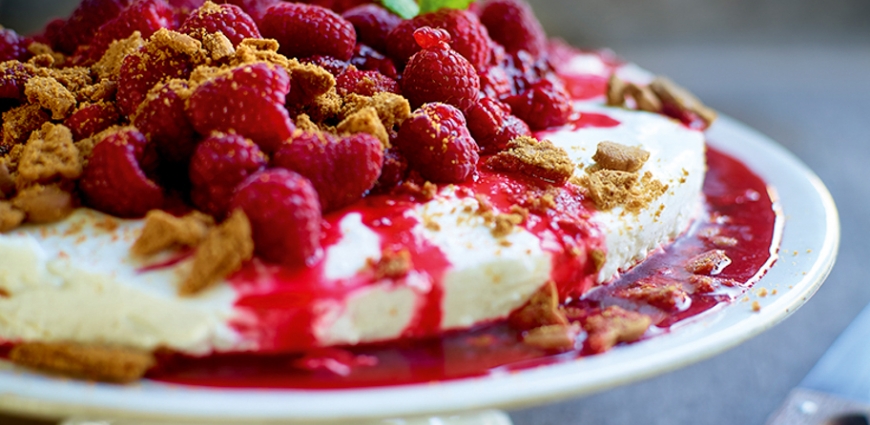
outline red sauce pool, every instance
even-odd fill
[[[765,183],[738,161],[714,149],[707,149],[708,170],[704,186],[708,213],[683,237],[610,284],[590,292],[584,297],[568,304],[575,307],[598,308],[614,304],[652,314],[657,327],[666,331],[673,324],[702,313],[720,304],[733,301],[747,289],[774,257],[772,251],[777,215]],[[427,338],[411,338],[392,343],[317,350],[295,355],[215,355],[205,358],[167,355],[148,378],[179,384],[218,387],[258,388],[335,389],[396,385],[448,380],[486,375],[498,371],[511,371],[571,360],[588,354],[582,349],[555,354],[522,344],[520,332],[500,323],[471,330]],[[668,311],[653,307],[641,301],[620,297],[620,289],[642,279],[663,285],[677,282],[684,288],[690,307],[680,310]],[[687,283],[689,273],[683,268],[689,258],[712,249],[723,249],[733,262],[714,277],[722,283],[716,291],[705,293]],[[723,246],[722,240],[737,241],[733,246]]]

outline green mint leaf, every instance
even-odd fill
[[[433,12],[443,8],[458,9],[462,10],[467,9],[469,5],[474,1],[472,0],[420,0],[420,7],[419,13],[424,13]]]
[[[404,19],[410,19],[417,15],[420,11],[418,4],[413,0],[381,0],[384,7]]]

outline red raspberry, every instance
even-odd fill
[[[441,103],[429,103],[416,110],[412,114],[402,125],[395,143],[413,168],[429,181],[448,183],[460,183],[471,177],[479,160],[478,147],[469,133],[463,113],[452,106]]]
[[[269,7],[281,1],[282,0],[222,0],[219,2],[223,3],[232,4],[238,6],[254,20],[254,22],[259,23],[265,15]]]
[[[158,208],[165,202],[162,188],[147,177],[141,164],[145,159],[146,138],[135,129],[128,128],[108,136],[95,146],[79,182],[79,186],[84,196],[85,204],[101,211],[120,217],[140,217],[152,209]]]
[[[336,87],[340,95],[345,95],[349,93],[354,93],[365,96],[372,96],[379,92],[387,92],[400,94],[399,85],[395,80],[391,79],[376,71],[362,71],[353,69],[349,69],[336,79]]]
[[[492,42],[485,28],[474,13],[463,10],[443,9],[436,12],[427,13],[401,23],[389,34],[387,52],[397,64],[405,64],[413,54],[421,49],[415,40],[414,33],[417,29],[426,26],[445,29],[452,38],[451,47],[469,61],[476,70],[481,71],[487,68],[490,58]]]
[[[148,43],[137,51],[125,57],[120,68],[118,80],[118,87],[116,96],[118,107],[125,116],[131,117],[153,87],[157,84],[173,78],[188,79],[193,68],[189,55],[182,52],[166,48],[155,43]]]
[[[196,207],[218,218],[223,218],[227,214],[234,189],[249,176],[264,169],[267,164],[266,156],[262,152],[253,142],[239,135],[215,133],[197,145],[190,162],[189,175],[192,186],[191,193],[191,199]]]
[[[494,99],[499,99],[505,96],[512,94],[513,88],[513,81],[504,68],[500,66],[491,66],[485,71],[479,74],[481,89],[482,94],[486,97],[490,97]]]
[[[159,154],[170,162],[183,162],[189,159],[196,146],[195,132],[188,119],[185,109],[185,100],[178,92],[187,88],[187,83],[175,80],[169,83],[160,86],[151,91],[132,118],[132,122],[156,148]]]
[[[411,57],[403,73],[402,84],[402,92],[408,99],[413,108],[429,102],[441,102],[453,105],[464,111],[473,106],[478,97],[480,89],[480,81],[474,68],[465,58],[450,48],[447,43],[451,38],[445,30],[422,27],[415,32],[415,37],[423,49]]]
[[[531,132],[527,124],[510,113],[510,108],[506,105],[490,98],[482,98],[468,113],[468,129],[484,153],[491,154],[504,150],[509,141],[520,136],[530,136]]]
[[[191,13],[178,30],[202,41],[204,34],[222,32],[236,47],[244,38],[261,38],[258,28],[251,17],[242,10],[239,6],[228,4],[217,5],[209,1]]]
[[[137,0],[128,7],[122,10],[118,15],[101,26],[94,35],[87,52],[90,61],[96,61],[100,59],[112,41],[127,38],[136,31],[140,32],[142,37],[146,39],[159,29],[170,27],[173,22],[173,10],[162,0]]]
[[[356,30],[358,42],[370,46],[380,52],[387,52],[387,42],[389,33],[402,22],[402,19],[376,4],[365,4],[348,10],[342,13],[342,17],[351,23]]]
[[[260,24],[260,30],[264,37],[276,39],[280,45],[279,52],[289,57],[305,57],[315,55],[327,55],[345,61],[351,58],[356,40],[356,35],[353,25],[330,10],[319,6],[295,3],[278,3],[269,8],[266,15]]]
[[[319,194],[321,209],[324,213],[335,210],[361,199],[364,194],[373,187],[379,176],[383,163],[383,147],[378,139],[366,133],[359,133],[339,138],[328,133],[304,133],[295,134],[291,143],[285,145],[273,156],[272,165],[298,172],[309,179]]]
[[[485,3],[480,14],[480,20],[487,29],[491,38],[502,46],[510,53],[520,50],[524,50],[536,57],[545,52],[547,39],[543,29],[528,4],[520,0],[492,0]]]
[[[89,44],[96,31],[105,23],[114,18],[126,7],[130,4],[130,0],[83,0],[75,10],[67,21],[52,21],[46,29],[46,36],[55,49],[66,54],[73,54],[79,45]]]
[[[21,62],[0,62],[0,99],[7,99],[26,100],[24,92],[24,87],[26,83],[34,75]]]
[[[372,70],[377,71],[386,76],[393,79],[398,79],[398,73],[392,59],[385,56],[370,47],[363,44],[357,44],[354,50],[354,54],[350,61],[350,63],[360,70]]]
[[[17,34],[16,32],[10,29],[4,29],[0,26],[0,62],[12,60],[24,60],[28,53],[25,44],[25,39]]]
[[[289,77],[284,69],[264,63],[256,63],[240,66],[217,76],[197,87],[188,102],[188,116],[196,131],[203,135],[209,135],[212,131],[233,132],[249,138],[266,152],[275,152],[283,142],[289,138],[295,128],[284,106],[286,96],[290,89]]]
[[[342,13],[347,10],[360,5],[364,3],[368,3],[372,0],[309,0],[305,2],[315,5],[329,9],[338,13]]]
[[[512,111],[516,116],[525,121],[532,130],[541,130],[562,125],[567,123],[572,112],[572,107],[570,98],[563,88],[554,84],[550,81],[545,79],[534,84],[528,89],[517,95],[507,97],[503,100],[511,106]]]
[[[120,115],[117,108],[114,103],[101,102],[89,104],[84,104],[64,120],[64,125],[71,130],[74,140],[78,140],[83,139],[106,129],[118,123],[120,119]]]
[[[372,188],[372,192],[381,193],[385,192],[399,185],[405,178],[408,172],[408,162],[401,154],[396,146],[392,146],[384,151],[384,164],[375,186]]]
[[[309,63],[319,66],[331,73],[334,77],[338,77],[347,70],[349,63],[329,56],[316,55],[301,59],[302,62]]]
[[[241,208],[250,220],[256,253],[264,260],[288,266],[311,265],[317,260],[321,253],[320,243],[321,213],[316,191],[309,180],[294,172],[284,169],[271,169],[251,175],[237,188],[231,202],[231,209]]]
[[[549,64],[546,58],[534,58],[527,52],[523,50],[506,55],[504,61],[501,65],[513,80],[513,94],[517,94],[526,90],[552,73],[552,69]]]

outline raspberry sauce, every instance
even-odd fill
[[[571,308],[594,309],[614,304],[652,314],[657,329],[667,331],[672,325],[739,298],[760,275],[775,257],[775,226],[778,216],[765,183],[736,159],[709,147],[707,153],[708,170],[704,186],[707,212],[687,234],[665,249],[654,254],[643,263],[607,286],[601,287],[570,303]],[[169,355],[148,375],[150,379],[181,384],[220,387],[330,389],[395,385],[464,378],[522,369],[572,360],[588,354],[581,349],[560,353],[547,352],[522,343],[520,333],[502,322],[465,331],[436,336],[403,339],[386,344],[308,350],[303,354],[247,355],[243,354],[221,355],[199,358]],[[643,279],[655,285],[681,284],[687,298],[688,308],[669,311],[652,307],[641,299],[620,297],[623,288]],[[717,287],[703,290],[689,282],[685,265],[690,258],[712,249],[722,249],[733,262],[715,276]],[[440,315],[429,305],[430,319],[421,319],[407,336],[427,335]],[[288,298],[273,295],[241,302],[284,303]],[[487,176],[481,176],[478,185],[487,186]],[[416,255],[426,256],[426,248],[422,247]],[[282,329],[275,329],[275,338],[279,340]],[[581,294],[586,289],[575,287]],[[304,304],[305,298],[295,300]]]

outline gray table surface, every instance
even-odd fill
[[[619,53],[653,71],[667,75],[691,89],[709,105],[761,131],[791,150],[816,172],[828,186],[839,207],[843,231],[839,260],[829,278],[812,300],[783,323],[736,348],[711,359],[668,374],[587,397],[539,407],[510,412],[515,425],[574,424],[716,424],[762,424],[870,298],[870,283],[861,265],[870,257],[870,191],[865,166],[870,157],[870,39],[816,44],[675,45],[623,48]],[[31,425],[31,421],[21,421],[0,415],[0,425]]]

